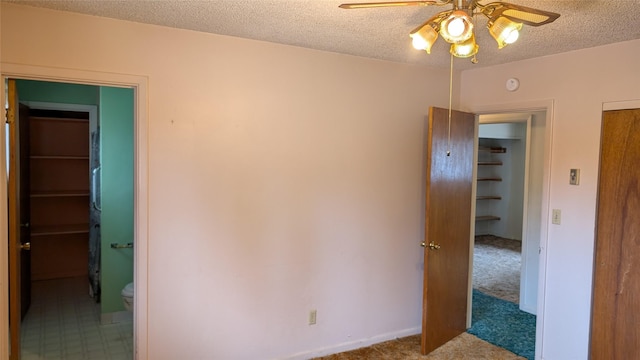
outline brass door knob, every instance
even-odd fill
[[[27,242],[20,245],[20,246],[22,250],[29,251],[31,250],[31,246],[30,242]]]
[[[433,250],[437,250],[441,248],[441,245],[436,243],[433,241],[431,241],[428,245],[429,248]],[[426,242],[422,241],[420,246],[422,247],[426,247],[427,246]]]

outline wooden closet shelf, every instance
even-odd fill
[[[84,123],[88,124],[89,123],[89,119],[73,118],[51,117],[41,116],[30,116],[30,120],[33,121],[49,122],[58,123],[66,122],[77,123]]]
[[[503,198],[500,196],[493,196],[489,195],[491,196],[477,196],[476,199],[479,200],[500,200]]]
[[[61,197],[85,197],[89,196],[89,190],[70,190],[68,191],[44,191],[42,192],[32,191],[30,195],[31,198],[38,198]]]
[[[499,166],[504,164],[500,161],[480,161],[479,160],[478,165],[496,166]]]
[[[31,154],[30,159],[41,160],[89,160],[89,156],[78,156],[56,155],[32,155]]]
[[[493,177],[488,177],[486,178],[477,178],[477,181],[502,181],[502,179],[501,178]]]
[[[482,216],[476,216],[476,221],[485,221],[496,220],[500,220],[500,217],[491,215],[486,215]]]
[[[32,226],[31,231],[31,236],[61,235],[74,234],[89,233],[89,224],[63,224],[61,225],[34,226]]]
[[[484,147],[480,146],[478,149],[478,151],[482,152],[499,153],[506,153],[506,148],[502,147]]]

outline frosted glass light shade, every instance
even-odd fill
[[[450,49],[450,53],[456,57],[461,58],[468,58],[478,53],[479,47],[475,41],[475,37],[473,36],[465,42],[458,44],[452,44]]]
[[[415,49],[421,50],[425,50],[429,55],[431,51],[431,48],[438,38],[438,34],[436,30],[428,24],[421,28],[415,32],[409,34],[412,39],[412,44]]]
[[[513,43],[517,40],[519,36],[519,32],[523,26],[522,23],[517,23],[510,20],[504,17],[500,17],[493,21],[489,21],[488,26],[489,32],[498,44],[498,48],[501,49],[505,46]]]

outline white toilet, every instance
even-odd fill
[[[121,294],[125,308],[129,311],[133,311],[134,301],[133,299],[134,295],[134,286],[133,282],[131,282],[126,285],[121,292]]]

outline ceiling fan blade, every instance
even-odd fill
[[[339,5],[340,8],[347,9],[371,8],[384,7],[390,7],[413,6],[420,6],[441,5],[445,5],[451,3],[451,0],[444,0],[440,1],[434,0],[426,0],[422,1],[403,1],[383,2],[361,3],[347,3]]]
[[[501,16],[510,19],[510,20],[532,26],[539,26],[550,23],[556,20],[561,15],[556,13],[532,8],[519,5],[502,2],[496,2],[485,5],[479,5],[483,14],[484,14],[491,19],[496,19]]]

